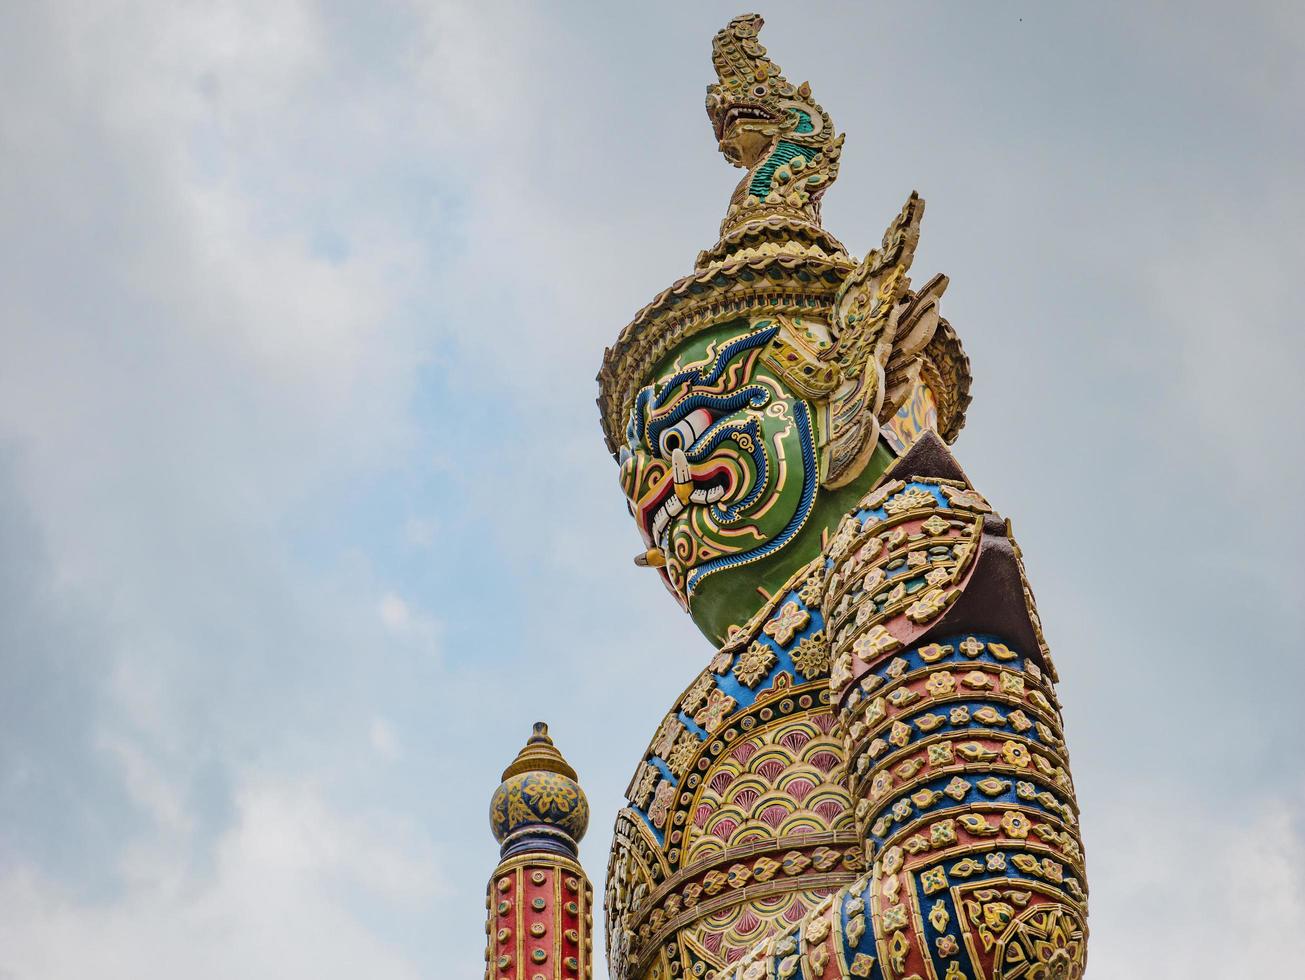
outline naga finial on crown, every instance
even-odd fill
[[[829,114],[813,99],[809,82],[795,86],[786,80],[757,38],[764,19],[753,13],[734,18],[713,40],[712,59],[719,80],[707,88],[706,106],[720,149],[730,163],[747,171],[732,196],[717,246],[702,255],[701,265],[736,251],[750,231],[753,236],[770,231],[778,241],[803,241],[836,254],[845,254],[841,245],[821,229],[820,198],[837,176],[843,136],[835,135]]]

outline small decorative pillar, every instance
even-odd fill
[[[492,832],[501,846],[500,861],[490,879],[487,892],[486,980],[588,980],[592,975],[592,887],[578,860],[578,843],[588,828],[588,802],[577,780],[577,775],[554,745],[545,723],[539,722],[522,750],[502,774],[502,782],[491,800],[490,817]]]

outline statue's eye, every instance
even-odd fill
[[[675,425],[667,428],[659,436],[658,445],[661,455],[668,458],[675,449],[688,450],[713,423],[714,417],[708,409],[698,408],[689,413]]]

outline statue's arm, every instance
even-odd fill
[[[864,506],[844,522],[831,545],[824,603],[835,663],[831,683],[849,753],[848,781],[870,870],[789,931],[764,942],[736,968],[744,978],[935,977],[946,980],[1034,976],[1079,978],[1086,962],[1086,889],[1077,813],[1051,664],[1010,529],[969,486],[940,440],[930,435],[902,459]]]

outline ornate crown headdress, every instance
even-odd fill
[[[879,421],[895,412],[916,380],[925,379],[937,400],[939,433],[950,442],[959,432],[969,400],[969,365],[954,331],[937,312],[946,277],[936,276],[914,293],[906,276],[914,252],[924,202],[913,194],[885,235],[883,245],[859,264],[821,224],[820,200],[837,175],[843,137],[835,134],[829,114],[813,99],[809,83],[789,84],[757,38],[763,18],[749,13],[735,18],[713,40],[712,55],[718,81],[707,88],[706,109],[722,151],[730,162],[748,170],[732,195],[717,244],[699,254],[694,272],[666,288],[636,315],[606,352],[598,375],[600,415],[609,451],[617,452],[634,397],[657,365],[684,340],[722,322],[758,314],[828,319],[835,343],[815,357],[812,372],[829,380],[823,387],[831,400],[829,443],[833,450],[827,481],[836,486],[851,479],[877,439]]]

